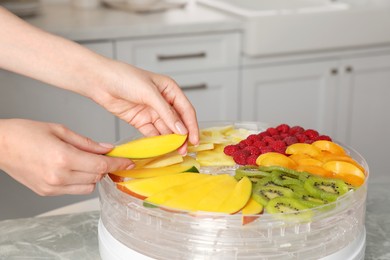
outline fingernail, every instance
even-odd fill
[[[187,134],[188,133],[187,130],[183,124],[179,121],[175,123],[175,126],[179,133],[183,135]]]
[[[126,170],[130,170],[134,168],[135,166],[135,164],[134,163],[130,164],[129,166],[127,166]]]
[[[109,143],[99,143],[99,145],[105,148],[110,148],[110,149],[114,148],[114,145]]]

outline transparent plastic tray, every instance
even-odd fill
[[[143,201],[118,190],[110,178],[106,177],[100,183],[99,190],[101,209],[101,220],[103,225],[112,236],[130,249],[150,257],[159,259],[317,259],[328,256],[346,247],[356,239],[364,230],[365,212],[367,188],[367,181],[355,191],[351,191],[341,197],[335,202],[311,210],[313,214],[309,221],[297,218],[291,218],[286,214],[268,214],[256,215],[256,220],[246,225],[242,224],[242,214],[229,215],[203,212],[192,214],[184,212],[172,212],[155,208],[147,208],[142,205]],[[239,128],[244,128],[258,132],[265,130],[269,125],[260,123],[211,122],[201,127],[227,125],[232,124]],[[201,172],[209,174],[226,173],[234,173],[234,167],[209,167],[202,168]],[[368,167],[366,162],[360,154],[351,148],[344,146],[351,156],[365,168],[368,178]]]

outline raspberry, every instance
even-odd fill
[[[258,134],[259,139],[262,140],[264,137],[269,136],[271,135],[267,132],[262,132]]]
[[[267,144],[263,141],[257,140],[259,141],[255,141],[253,144],[253,146],[255,146],[259,148],[267,146],[265,145]]]
[[[246,164],[249,165],[257,165],[256,162],[256,161],[258,157],[259,156],[250,155],[252,156],[249,156],[246,160]]]
[[[249,135],[246,139],[248,140],[252,140],[254,142],[258,140],[259,140],[259,138],[257,134],[253,134]]]
[[[280,125],[275,128],[280,132],[278,133],[288,133],[290,129],[289,125],[285,124],[280,124]]]
[[[320,135],[314,140],[323,140],[332,141],[331,137],[330,137],[326,135]]]
[[[224,147],[224,153],[227,155],[231,156],[237,151],[241,149],[236,145],[228,145]]]
[[[265,137],[264,137],[262,141],[268,145],[271,143],[275,141],[271,136],[267,136]]]
[[[242,150],[235,152],[233,155],[233,159],[237,164],[241,165],[245,165],[246,163],[246,161],[249,156],[249,151]]]
[[[272,136],[279,134],[278,130],[275,128],[271,127],[267,129],[266,132],[267,132]]]
[[[303,134],[305,134],[309,139],[314,140],[319,136],[319,134],[316,130],[310,129],[308,129],[304,131]]]
[[[305,135],[303,134],[298,134],[294,136],[298,139],[298,142],[303,143],[309,138]]]
[[[276,141],[275,141],[269,145],[276,152],[284,154],[286,149],[286,145],[285,142],[284,142],[280,140]]]
[[[251,146],[254,142],[255,141],[250,139],[246,139],[242,141],[248,146]]]
[[[258,147],[254,146],[248,146],[243,149],[249,151],[251,156],[253,155],[255,156],[259,156],[260,152],[260,149]]]
[[[308,139],[303,143],[311,144],[315,141],[314,140]]]
[[[282,139],[286,139],[284,138],[291,136],[287,133],[281,133],[280,135]]]
[[[247,142],[246,144],[245,140],[240,141],[238,144],[237,144],[240,149],[242,149],[246,147],[247,146]]]
[[[301,126],[293,126],[295,127],[291,127],[289,131],[289,132],[291,135],[295,135],[301,133],[305,132],[304,131],[304,127],[303,129]]]
[[[286,144],[286,146],[293,145],[291,144],[297,143],[299,142],[297,138],[298,137],[293,136],[289,136],[283,139]]]
[[[262,147],[260,148],[261,154],[263,154],[269,152],[274,152],[274,149],[273,148],[269,146],[264,146],[266,147]]]
[[[277,140],[282,140],[282,137],[278,134],[271,137],[276,141]]]

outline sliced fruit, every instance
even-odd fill
[[[348,186],[343,180],[337,179],[325,178],[317,176],[312,176],[306,180],[304,184],[304,188],[308,191],[308,193],[317,198],[319,198],[329,202],[336,201],[338,197],[344,194],[349,190]]]
[[[272,181],[276,184],[280,186],[293,185],[293,184],[298,185],[303,185],[303,182],[299,179],[300,177],[298,173],[295,175],[286,172],[278,171],[272,171],[271,174]]]
[[[176,151],[160,156],[151,161],[147,163],[142,167],[147,168],[156,168],[165,167],[171,165],[180,163],[184,161],[183,156],[181,155]]]
[[[118,171],[111,173],[111,174],[127,178],[148,178],[157,176],[168,175],[176,173],[185,172],[197,172],[200,167],[198,162],[193,158],[189,156],[185,156],[182,163],[171,165],[166,167],[156,168],[143,168],[127,170]]]
[[[246,205],[248,201],[251,196],[252,190],[252,184],[248,177],[243,177],[235,186],[233,190],[228,197],[219,207],[216,211],[217,212],[231,214],[235,213],[239,211]]]
[[[245,175],[246,176],[251,179],[254,178],[260,178],[258,179],[265,177],[270,176],[270,174],[271,173],[262,171],[256,166],[241,166],[235,170],[235,174],[234,177],[238,180],[242,179]]]
[[[252,222],[258,218],[259,217],[255,215],[261,214],[263,211],[264,207],[253,199],[253,197],[251,197],[248,201],[247,203],[241,211],[242,215],[242,224],[244,225],[248,224]]]
[[[189,146],[188,145],[187,152],[191,153],[192,152],[196,152],[210,150],[214,149],[214,144],[212,143],[203,143],[205,144],[200,144],[197,146]]]
[[[299,160],[304,159],[311,158],[313,158],[306,154],[293,154],[288,157],[293,160],[294,160],[297,164]]]
[[[296,164],[293,160],[286,156],[282,154],[275,152],[269,152],[267,153],[262,154],[256,159],[256,164],[260,166],[280,166],[290,168],[295,168]]]
[[[346,153],[344,149],[339,145],[336,143],[330,141],[324,140],[320,140],[313,142],[312,145],[319,148],[320,150],[329,152],[332,154],[345,155]]]
[[[306,172],[310,173],[314,175],[325,177],[332,177],[334,176],[333,172],[326,169],[321,166],[311,165],[298,165],[296,169],[298,171],[302,172]]]
[[[235,163],[232,157],[228,156],[223,153],[223,147],[221,152],[221,149],[222,145],[216,145],[214,150],[206,151],[201,151],[197,153],[196,159],[202,167],[203,166],[231,166],[235,165]]]
[[[277,216],[279,217],[289,219],[297,219],[305,221],[309,221],[311,219],[312,215],[312,211],[308,210],[307,211],[308,207],[299,202],[297,199],[289,197],[276,197],[278,198],[271,199],[265,208],[266,208],[267,213],[272,214],[277,214],[279,215]],[[279,213],[286,213],[282,215],[278,214]]]
[[[318,157],[318,159],[322,161],[324,163],[331,161],[343,161],[351,163],[358,167],[363,173],[365,170],[360,164],[349,156],[347,155],[342,155],[328,154],[321,157]]]
[[[278,197],[292,197],[294,194],[292,190],[288,188],[279,186],[275,186],[271,185],[264,186],[256,184],[253,189],[253,192],[252,197],[259,203],[264,206],[266,206],[271,199]]]
[[[360,168],[353,164],[348,162],[342,161],[329,161],[323,165],[323,168],[327,170],[332,171],[334,174],[335,178],[338,178],[342,179],[346,182],[354,186],[360,186],[364,183],[365,179],[365,175],[364,173]]]
[[[303,158],[298,160],[297,163],[299,165],[305,165],[316,166],[320,166],[318,167],[322,166],[323,162],[317,159],[311,158],[311,157],[309,158]]]
[[[171,134],[166,134],[168,135],[163,135],[147,137],[140,138],[117,146],[105,155],[115,157],[122,157],[126,158],[135,159],[148,158],[162,155],[173,151],[177,149],[184,144],[187,138],[187,135]]]
[[[314,146],[310,144],[304,143],[296,143],[287,147],[286,151],[284,152],[287,154],[306,154],[312,157],[313,157],[317,156],[321,154],[321,150],[317,147]]]
[[[188,172],[190,173],[180,173],[149,178],[141,179],[134,179],[123,182],[117,183],[117,188],[122,191],[140,199],[144,199],[156,193],[164,190],[174,186],[180,185],[200,179],[205,177],[205,174],[194,173]]]
[[[217,175],[212,176],[213,180],[208,182],[203,185],[193,189],[190,189],[180,194],[180,196],[177,196],[160,204],[161,206],[168,207],[173,209],[177,209],[189,211],[198,211],[197,205],[207,194],[213,190],[220,190],[224,189],[223,184],[228,179],[232,179],[233,177],[227,174],[223,174]],[[215,211],[212,208],[211,211]]]

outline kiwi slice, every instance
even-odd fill
[[[308,193],[308,191],[304,190],[303,183],[300,185],[299,185],[294,184],[290,185],[285,186],[289,188],[294,191],[294,197],[302,204],[310,208],[311,208],[323,205],[327,203],[328,202],[320,198],[315,197]]]
[[[310,176],[304,183],[304,187],[308,192],[311,195],[316,198],[319,198],[329,202],[336,201],[338,197],[346,193],[349,189],[347,184],[343,181],[339,179],[324,178],[317,176]]]
[[[258,166],[259,170],[262,171],[272,173],[270,172],[276,171],[283,172],[290,175],[291,176],[295,176],[302,181],[304,181],[312,174],[310,174],[306,172],[299,172],[292,169],[280,166]]]
[[[280,186],[274,182],[271,176],[267,176],[269,177],[265,177],[261,179],[260,179],[256,182],[256,186]]]
[[[253,188],[252,196],[255,201],[264,206],[266,206],[271,199],[278,197],[293,197],[294,195],[293,191],[291,189],[284,187],[270,185],[266,186],[264,186],[256,184]]]
[[[277,197],[272,199],[271,199],[268,203],[265,208],[268,213],[270,214],[285,213],[284,215],[280,215],[280,217],[285,218],[292,219],[290,218],[296,219],[303,220],[307,221],[311,219],[313,213],[309,210],[307,206],[303,204],[297,199],[290,197]]]
[[[238,168],[237,168],[235,172],[235,179],[240,180],[245,176],[257,182],[255,178],[259,178],[258,179],[269,176],[270,174],[270,173],[262,171],[261,172],[257,166],[243,166]]]
[[[303,186],[303,182],[299,179],[299,174],[293,174],[285,172],[275,170],[271,172],[271,175],[272,181],[278,185],[282,186],[293,185],[299,185]]]

